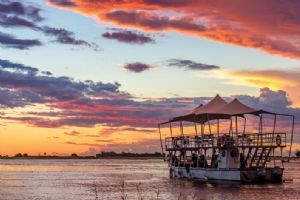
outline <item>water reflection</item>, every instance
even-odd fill
[[[285,177],[293,180],[293,182],[274,185],[270,184],[260,185],[244,185],[220,182],[208,183],[187,181],[185,180],[169,179],[167,165],[160,160],[0,160],[0,199],[56,199],[71,199],[75,200],[98,199],[120,199],[125,196],[129,199],[138,199],[138,197],[145,199],[187,199],[216,200],[220,199],[241,200],[245,199],[256,200],[262,199],[264,200],[271,199],[275,200],[284,199],[299,199],[300,195],[300,161],[294,161],[286,166]]]

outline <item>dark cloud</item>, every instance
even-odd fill
[[[49,0],[47,1],[55,5],[65,7],[75,7],[77,6],[76,3],[71,0]]]
[[[61,28],[55,28],[47,26],[42,26],[38,24],[44,19],[40,14],[40,9],[35,7],[18,2],[14,2],[4,1],[2,4],[0,1],[0,26],[7,28],[29,28],[35,31],[42,32],[44,35],[55,38],[53,41],[60,44],[64,44],[78,46],[85,46],[91,48],[95,50],[99,50],[98,45],[92,42],[88,42],[84,40],[76,39],[74,32]],[[2,37],[6,36],[6,39],[1,39],[6,41],[6,43],[12,43],[14,44],[5,44],[5,42],[1,42],[3,47],[7,47],[21,49],[27,49],[32,46],[42,44],[37,40],[20,40],[16,41],[15,37],[11,35],[4,35]],[[71,6],[72,1],[54,1],[62,5]],[[20,45],[16,45],[13,43],[18,43],[24,42]],[[8,42],[8,38],[12,39]],[[27,42],[26,44],[22,44],[25,42]]]
[[[4,60],[0,59],[0,68],[5,69],[12,69],[14,70],[26,72],[31,74],[35,74],[39,71],[38,70],[37,68],[29,67],[31,66],[26,66],[22,64],[16,63],[14,63],[8,60]]]
[[[116,83],[109,83],[95,82],[88,80],[83,82],[74,80],[68,77],[55,77],[50,74],[39,73],[38,69],[20,64],[11,62],[7,60],[0,60],[0,87],[7,97],[16,97],[13,99],[17,100],[18,98],[22,99],[22,104],[18,101],[11,101],[8,105],[4,104],[1,106],[22,106],[27,104],[44,102],[47,103],[65,100],[77,100],[78,102],[83,101],[84,98],[93,97],[103,97],[110,98],[116,96],[123,97],[128,95],[119,91],[120,84]],[[2,96],[3,100],[6,96]],[[2,100],[2,102],[10,102],[6,101]]]
[[[37,28],[35,22],[33,22],[29,20],[21,18],[14,16],[9,16],[1,14],[0,15],[0,25],[3,27],[25,27],[35,29]]]
[[[40,9],[29,5],[25,5],[20,2],[16,1],[0,1],[0,13],[3,14],[19,16],[25,18],[30,19],[34,21],[42,21],[43,19],[40,14]]]
[[[30,47],[40,46],[43,44],[38,40],[22,39],[18,39],[16,38],[12,35],[0,32],[0,44],[2,47],[9,48],[14,48],[22,50],[32,48]]]
[[[40,15],[41,10],[38,8],[28,5],[26,5],[20,2],[12,1],[4,1],[0,2],[0,25],[4,27],[25,27],[34,29],[38,29],[36,23],[43,21],[44,18]]]
[[[149,70],[155,67],[147,64],[146,64],[138,62],[134,62],[136,63],[129,63],[125,65],[124,66],[125,69],[131,72],[136,73],[140,73],[144,71]]]
[[[94,49],[95,50],[99,50],[99,48],[97,44],[88,42],[83,40],[79,40],[75,38],[75,34],[72,32],[62,28],[54,28],[46,26],[45,26],[40,29],[46,36],[51,36],[57,38],[53,41],[62,44],[68,44],[78,46],[86,46]]]
[[[190,60],[175,59],[171,59],[167,61],[167,65],[171,67],[175,67],[182,68],[186,70],[201,70],[201,71],[205,70],[209,70],[220,69],[220,67],[215,65],[211,65],[200,63]]]
[[[135,32],[127,30],[115,29],[115,32],[106,32],[102,34],[103,37],[107,39],[117,40],[117,41],[126,43],[135,44],[139,44],[154,43],[155,41],[153,38],[146,34],[138,32]]]
[[[44,103],[45,101],[44,97],[29,90],[27,90],[17,91],[12,89],[0,88],[0,96],[1,94],[0,101],[0,107],[7,107],[9,108],[22,107],[35,104],[38,103]]]

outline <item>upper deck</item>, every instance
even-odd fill
[[[213,148],[227,148],[228,146],[232,146],[240,148],[247,148],[264,147],[268,148],[270,147],[274,148],[279,147],[286,147],[287,143],[286,137],[286,133],[253,133],[249,134],[243,134],[232,136],[224,134],[218,137],[212,134],[205,135],[201,136],[187,136],[169,137],[165,138],[165,151],[186,150],[193,150]]]

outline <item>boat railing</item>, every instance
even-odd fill
[[[253,147],[278,147],[276,146],[285,147],[286,145],[286,133],[263,133],[257,134],[259,133],[256,133],[252,134],[248,134],[238,135],[236,142],[236,146],[242,147],[246,146]]]
[[[165,139],[165,149],[168,150],[190,149],[192,150],[202,148],[220,148],[229,146],[244,147],[286,147],[286,133],[247,133],[245,134],[240,134],[232,136],[228,134],[224,134],[218,137],[212,134],[205,135],[201,136],[187,136],[169,137]]]
[[[174,148],[178,149],[185,148],[195,148],[198,144],[198,137],[196,136],[181,136],[177,137],[170,137],[165,139],[165,145],[166,149]]]

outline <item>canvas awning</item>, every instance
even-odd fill
[[[251,113],[256,111],[255,109],[248,106],[242,103],[237,99],[235,97],[235,99],[225,106],[219,109],[217,113],[219,113],[231,115],[242,115],[246,113]]]
[[[227,102],[218,95],[216,95],[210,102],[205,105],[197,107],[193,112],[195,115],[206,114],[214,113],[218,113],[219,110],[223,107],[227,105]]]
[[[161,124],[163,124],[171,122],[181,121],[185,121],[203,123],[206,121],[208,121],[207,118],[207,114],[212,114],[217,112],[218,110],[228,104],[227,103],[227,102],[218,95],[216,95],[211,101],[204,105],[202,105],[202,104],[197,107],[191,112],[187,114],[173,118],[167,122]],[[225,117],[228,118],[228,116]]]
[[[291,115],[278,113],[270,112],[265,110],[259,109],[255,109],[246,105],[242,103],[237,99],[235,98],[234,100],[230,102],[230,103],[219,110],[220,114],[225,114],[233,116],[243,116],[246,114],[256,115],[265,114],[277,115],[288,116],[293,116]]]
[[[262,114],[268,114],[288,116],[293,116],[291,115],[276,113],[274,113],[263,110],[257,110],[246,105],[242,103],[237,99],[236,98],[229,103],[228,103],[218,95],[211,100],[211,101],[204,105],[201,105],[196,108],[191,112],[185,115],[179,116],[172,119],[166,122],[162,123],[163,124],[179,121],[186,121],[191,122],[204,123],[211,120],[218,119],[229,119],[233,116],[237,116],[244,117],[245,114],[257,115]]]

